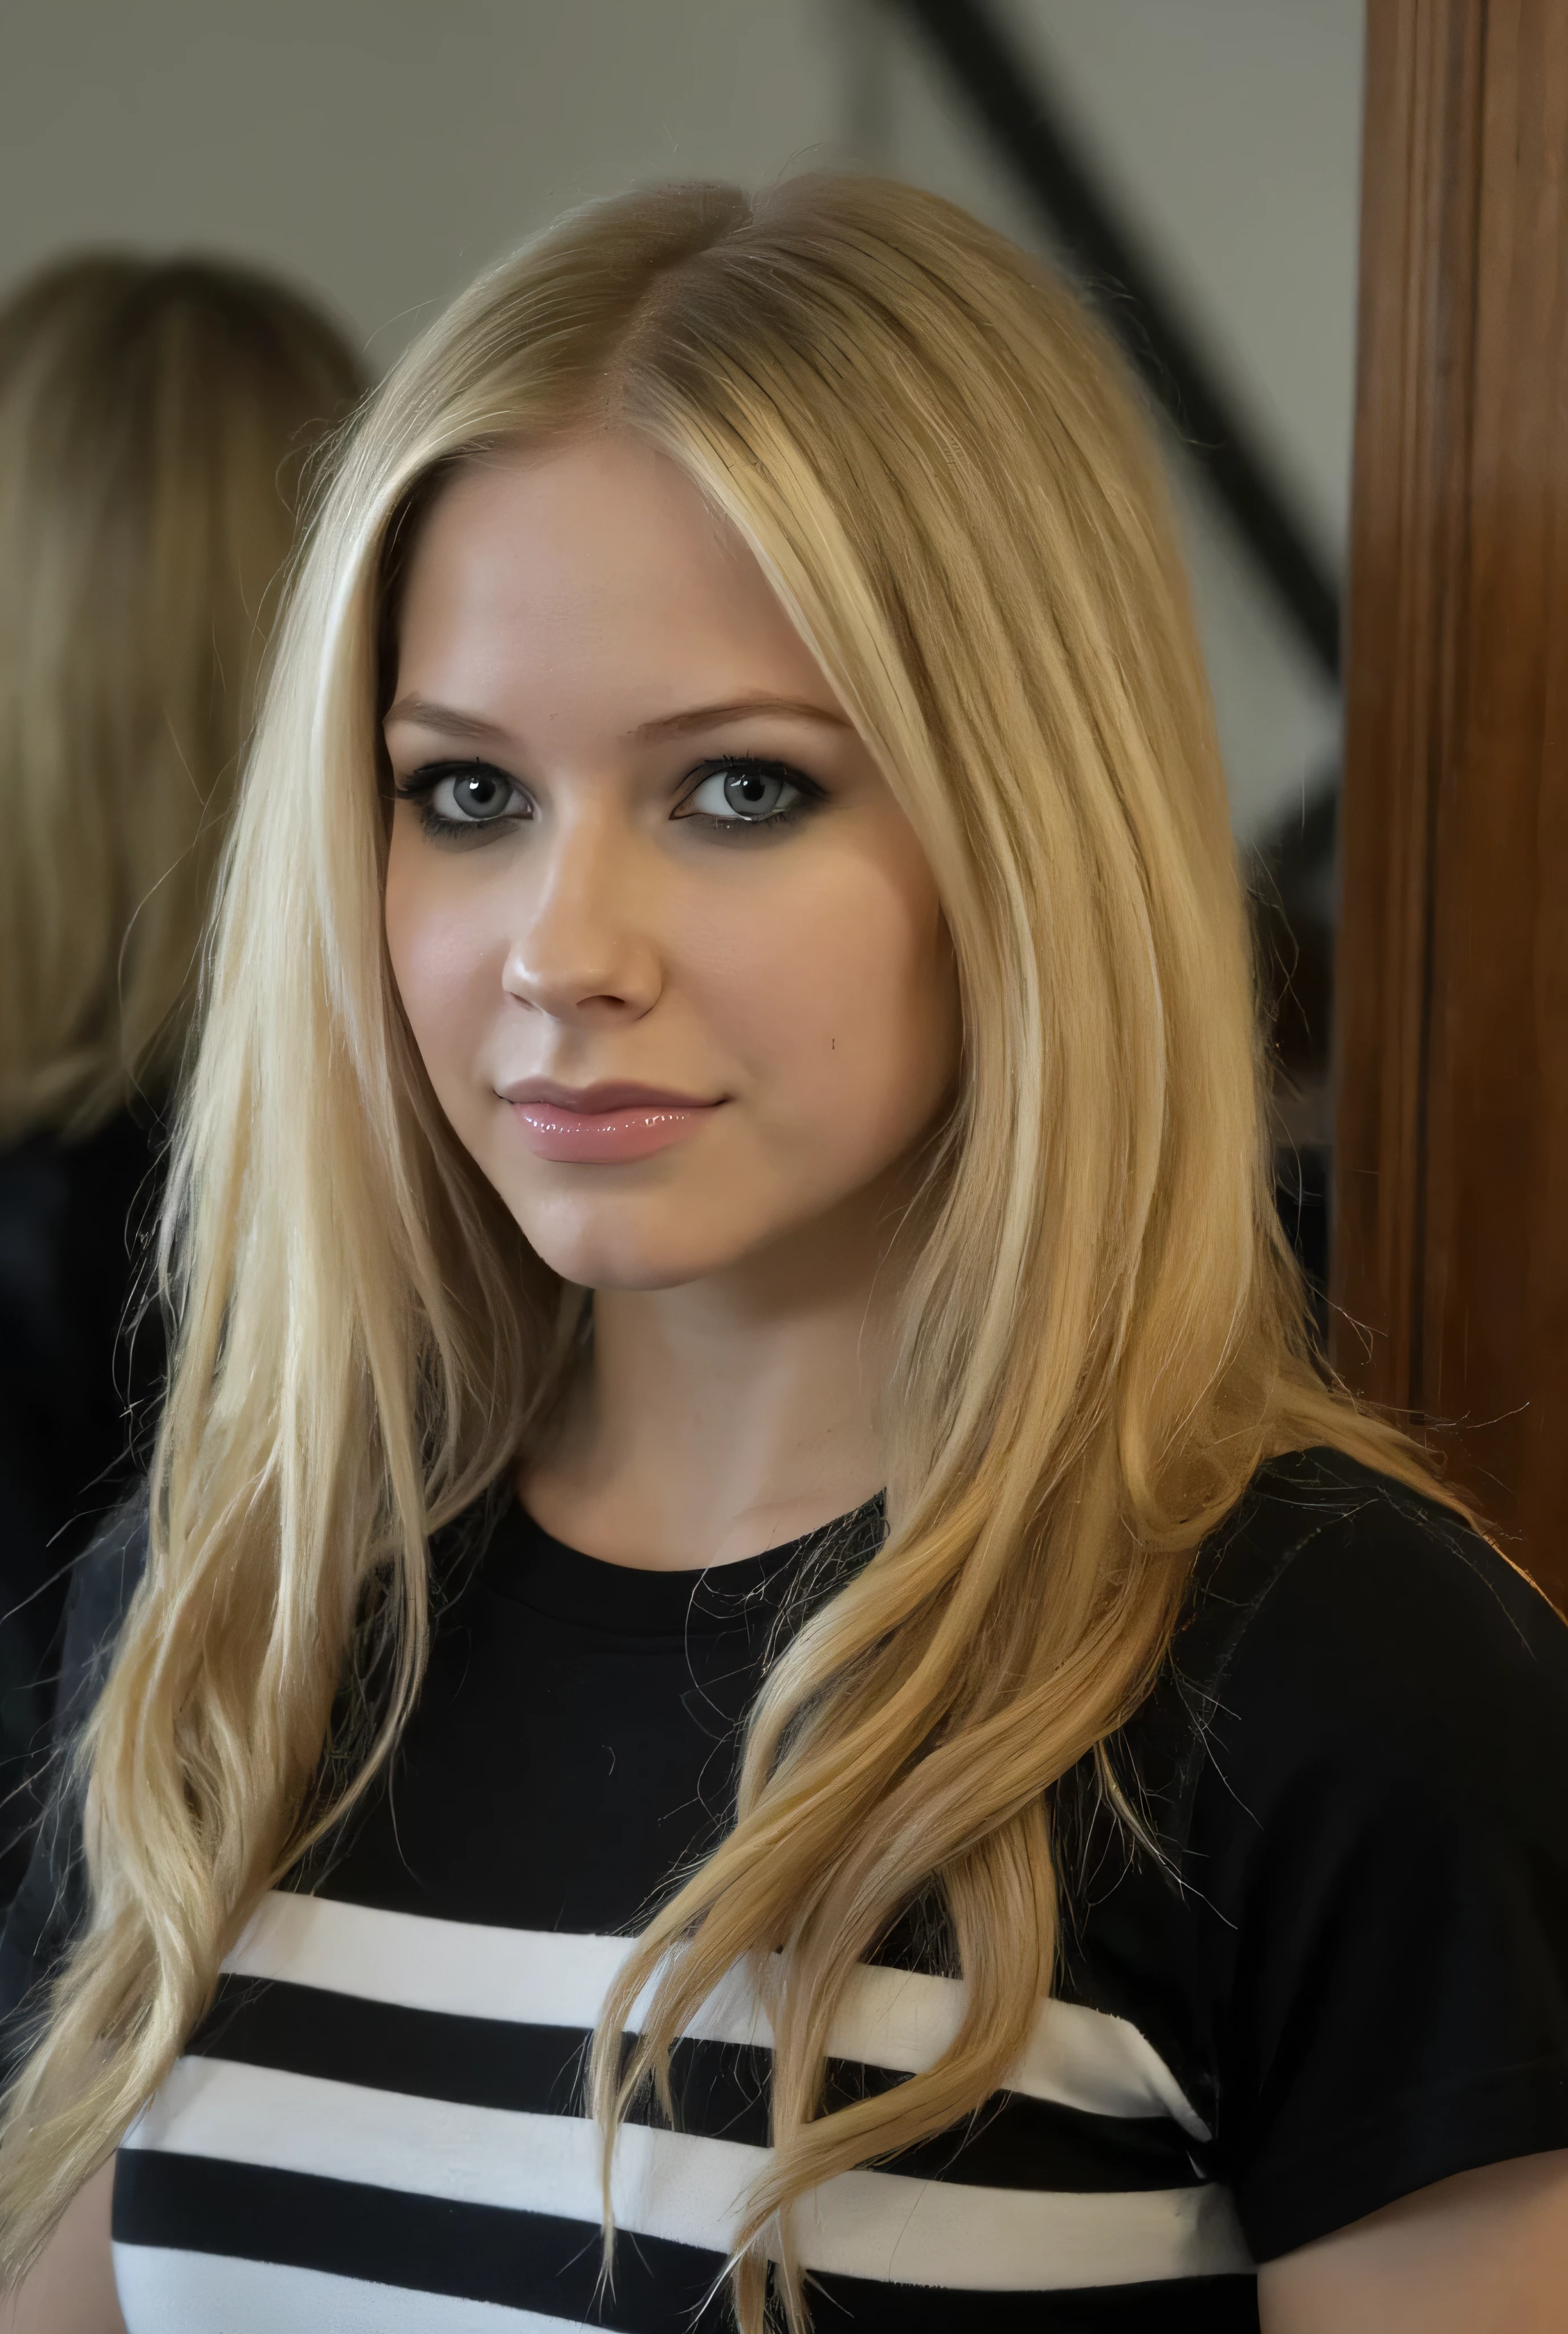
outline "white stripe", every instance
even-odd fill
[[[600,2206],[600,2135],[587,2120],[454,2105],[210,2059],[181,2060],[122,2146],[163,2149],[597,2224]],[[1098,2286],[1224,2272],[1249,2266],[1227,2193],[1215,2186],[1086,2194],[1014,2191],[861,2170],[830,2181],[800,2210],[798,2245],[804,2266],[876,2279],[979,2291]],[[618,2148],[613,2195],[618,2223],[628,2232],[726,2252],[741,2201],[766,2162],[767,2151],[735,2143],[631,2126]]]
[[[236,1973],[279,1979],[390,2004],[523,2023],[590,2030],[630,1944],[621,1938],[462,1924],[274,1891],[264,1902],[225,1967]],[[1031,2097],[1113,2117],[1170,2116],[1189,2136],[1207,2140],[1209,2132],[1158,2051],[1130,2022],[1076,2004],[1044,2003],[1030,2040],[1006,2087]],[[957,2034],[965,2006],[962,1984],[953,1980],[863,1964],[856,1972],[828,2037],[829,2055],[906,2073],[932,2065]],[[688,2030],[694,2036],[728,2042],[769,2043],[768,2022],[739,1971],[717,1991]]]
[[[279,2334],[285,2329],[309,2329],[309,2334],[554,2334],[582,2322],[483,2301],[438,2295],[295,2267],[179,2250],[116,2242],[113,2251],[116,2287],[129,2334]]]

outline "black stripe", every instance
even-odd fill
[[[114,2183],[112,2232],[115,2242],[171,2247],[313,2270],[423,2291],[503,2304],[637,2334],[713,2334],[726,2322],[722,2307],[702,2312],[702,2304],[722,2266],[721,2255],[654,2238],[623,2236],[617,2243],[614,2295],[597,2296],[601,2254],[598,2228],[583,2223],[169,2152],[136,2148],[119,2153]]]
[[[476,2107],[548,2114],[581,2114],[588,2035],[582,2030],[528,2025],[382,2003],[282,1981],[260,1980],[230,1974],[221,1978],[213,2007],[186,2046],[188,2052]]]
[[[1146,2285],[1076,2285],[1060,2292],[961,2292],[938,2285],[881,2285],[873,2278],[811,2278],[817,2334],[836,2334],[842,2324],[856,2327],[856,2334],[1257,2334],[1257,2278],[1154,2278]]]
[[[838,2275],[811,2278],[817,2334],[833,2334],[847,2322],[863,2334],[1259,2334],[1255,2275],[1249,2273],[1060,2291],[961,2291],[897,2285]]]
[[[214,2007],[187,2048],[193,2053],[440,2101],[535,2114],[582,2115],[589,2035],[582,2030],[526,2025],[380,2003],[286,1982],[229,1975],[221,1982]],[[1118,2118],[1004,2093],[960,2129],[899,2153],[883,2166],[909,2175],[1024,2190],[1106,2193],[1188,2186],[1197,2177],[1181,2129],[1169,2117]],[[672,2052],[671,2082],[679,2130],[765,2147],[770,2140],[768,2087],[771,2054],[765,2049],[685,2040]],[[892,2088],[906,2078],[890,2070],[833,2060],[828,2069],[828,2104],[832,2107]],[[635,2121],[661,2120],[649,2099],[634,2110]]]
[[[116,2242],[176,2248],[290,2266],[533,2310],[630,2334],[714,2334],[729,2322],[724,2297],[705,2312],[700,2305],[720,2267],[719,2256],[659,2239],[620,2238],[613,2296],[595,2298],[600,2254],[597,2232],[582,2223],[159,2151],[122,2150],[117,2161],[112,2225]],[[1060,2291],[956,2291],[827,2274],[811,2279],[822,2334],[848,2323],[863,2334],[1258,2334],[1255,2278],[1247,2274]]]
[[[1168,2117],[1124,2118],[1099,2115],[1013,2092],[1001,2092],[957,2128],[879,2160],[879,2168],[908,2176],[1015,2190],[1062,2193],[1116,2193],[1185,2187],[1201,2182],[1180,2128]],[[825,2104],[833,2107],[894,2088],[906,2078],[857,2063],[829,2061]]]

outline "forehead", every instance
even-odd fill
[[[458,704],[524,694],[531,700],[612,698],[619,717],[630,699],[641,721],[691,701],[691,691],[821,694],[826,684],[747,546],[673,460],[631,440],[604,435],[545,448],[489,455],[463,468],[426,516],[409,561],[399,626],[399,688]]]

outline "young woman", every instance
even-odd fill
[[[1568,1832],[1552,1768],[1568,1742],[1568,1631],[1430,1484],[1411,1449],[1324,1384],[1269,1200],[1246,931],[1207,704],[1155,456],[1118,368],[1073,301],[1002,242],[937,199],[886,185],[803,179],[755,203],[722,188],[656,192],[577,215],[463,299],[386,385],[346,452],[294,593],[235,834],[170,1207],[179,1344],[149,1492],[83,1573],[71,1709],[85,1712],[85,1887],[67,1812],[9,1927],[37,2021],[0,2147],[0,2207],[20,2327],[110,2328],[109,2184],[120,2310],[133,2332],[743,2325],[1069,2329],[1546,2329],[1568,2282]]]
[[[258,667],[293,538],[305,457],[361,393],[357,363],[332,324],[284,285],[218,262],[94,255],[51,265],[0,306],[0,1899],[12,1895],[19,1782],[49,1710],[43,1683],[63,1603],[65,1570],[127,1488],[128,1399],[150,1402],[162,1371],[156,1320],[117,1355],[143,1211],[150,1217],[162,1113],[188,1033],[197,953],[241,747],[251,728]]]

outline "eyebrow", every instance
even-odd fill
[[[476,716],[426,699],[415,692],[398,699],[384,716],[384,722],[409,721],[441,732],[491,741],[504,740],[507,733],[501,728]]]
[[[761,695],[745,699],[693,708],[640,725],[630,735],[640,742],[704,730],[725,721],[770,715],[803,719],[842,729],[852,727],[842,714],[805,701]],[[477,716],[424,699],[416,692],[397,699],[385,717],[385,722],[408,721],[447,734],[490,742],[504,740],[509,734],[502,728]]]
[[[640,740],[691,732],[716,726],[720,722],[765,715],[773,715],[808,720],[839,728],[848,728],[852,725],[841,714],[805,701],[765,696],[755,697],[696,708],[640,725],[632,734]]]

